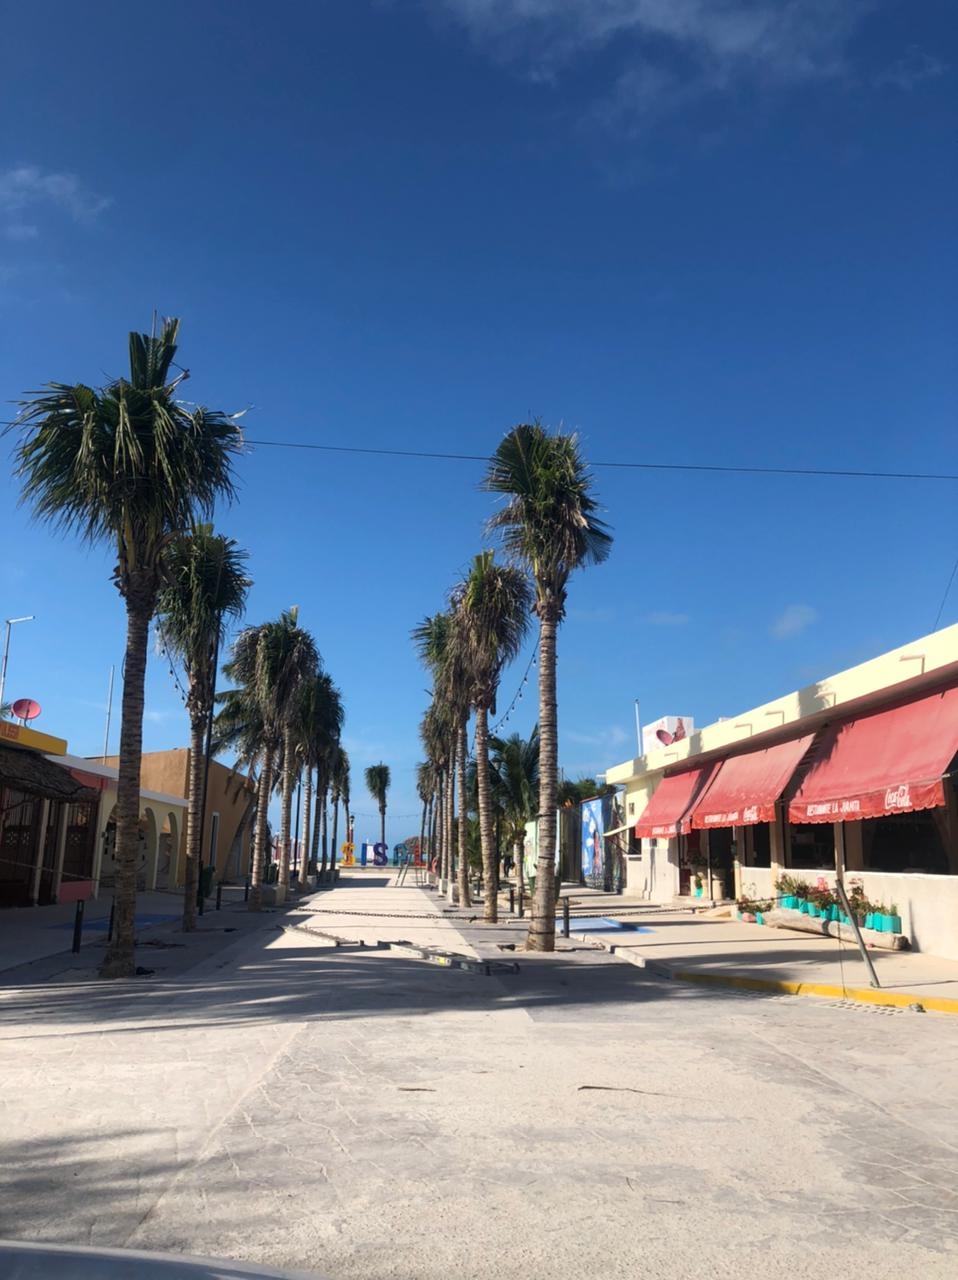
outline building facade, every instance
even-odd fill
[[[623,788],[626,817],[637,836],[628,859],[626,893],[663,904],[701,891],[705,898],[776,897],[775,881],[784,873],[832,885],[837,877],[860,880],[867,898],[894,907],[912,947],[958,960],[958,795],[954,763],[958,749],[958,626],[953,626],[766,704],[697,730],[687,737],[606,771],[607,781]]]

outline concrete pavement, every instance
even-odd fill
[[[663,975],[687,981],[710,982],[774,992],[850,999],[902,1007],[919,1002],[926,1010],[958,1014],[958,963],[915,952],[868,951],[881,985],[879,990],[870,988],[868,971],[855,946],[839,939],[746,923],[705,913],[674,911],[571,891],[577,905],[572,911],[574,936],[615,950],[617,956],[640,966],[651,966]],[[638,927],[642,932],[610,929],[602,920]]]
[[[147,983],[73,983],[69,978],[0,992],[0,1235],[198,1253],[314,1270],[337,1280],[510,1280],[588,1274],[600,1280],[776,1275],[786,1280],[821,1276],[952,1277],[958,1262],[958,1020],[733,993],[659,980],[592,949],[520,958],[521,972],[500,978],[446,971],[385,952],[338,951],[276,916],[182,972],[161,973]],[[403,927],[370,913],[373,904],[407,907],[407,892],[355,880],[303,906],[335,905],[339,932],[360,921],[365,932]],[[483,950],[482,925],[445,920],[433,898],[420,892],[416,914],[444,945]]]

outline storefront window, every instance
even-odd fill
[[[746,828],[746,846],[748,854],[748,865],[767,868],[771,866],[771,841],[769,824],[763,823]]]
[[[791,827],[790,838],[790,866],[797,869],[816,870],[834,870],[835,862],[834,834],[831,824],[825,823],[796,824]]]
[[[947,837],[946,814],[944,808],[891,815],[862,822],[862,842],[863,864],[866,870],[939,874],[949,874],[951,870],[946,845]]]

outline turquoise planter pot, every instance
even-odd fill
[[[830,909],[830,920],[833,922],[838,922],[841,916],[841,913],[837,905],[838,904],[833,904]]]
[[[812,918],[820,918],[820,911],[817,905],[813,903],[808,903],[807,914]]]
[[[885,918],[889,921],[890,926],[888,932],[895,934],[900,934],[902,931],[902,926],[901,917],[898,915],[890,915]]]
[[[764,924],[764,918],[763,913],[756,913],[756,923],[760,925]]]

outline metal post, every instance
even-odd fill
[[[561,898],[562,908],[562,935],[565,939],[570,937],[570,901],[568,897]]]
[[[72,948],[73,954],[79,954],[81,946],[84,912],[84,902],[81,898],[76,904]]]
[[[110,672],[108,695],[108,701],[105,726],[103,753],[102,759],[104,764],[108,756],[109,741],[111,724],[113,695],[114,691],[115,667],[111,665]]]
[[[510,885],[509,888],[509,912],[514,915],[516,910],[515,893],[515,887]]]
[[[842,905],[845,915],[849,918],[856,940],[861,957],[865,964],[869,974],[870,985],[874,988],[880,988],[880,984],[872,962],[861,935],[857,919],[853,913],[841,879],[836,879],[836,890]]]
[[[5,635],[2,658],[0,665],[0,705],[2,705],[6,682],[7,671],[11,632],[12,625],[35,619],[34,614],[22,617],[14,618],[5,620]]]
[[[249,895],[250,889],[250,879],[248,875],[245,880],[244,893],[244,903],[248,902]]]
[[[216,905],[215,909],[218,911],[221,910],[222,900],[222,882],[217,882],[216,899]]]
[[[109,919],[107,938],[108,942],[112,941],[113,937],[115,918],[115,907],[116,903],[114,897],[111,903],[111,907]]]
[[[523,879],[520,877],[518,888],[518,916],[520,919],[524,917],[524,886]]]

